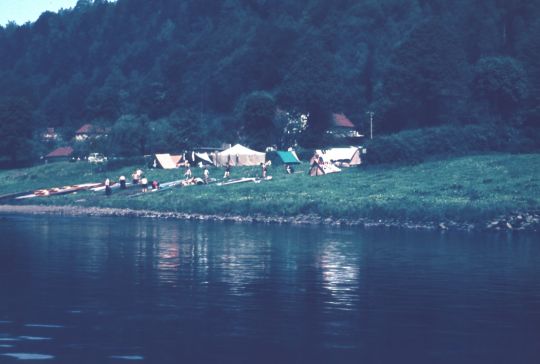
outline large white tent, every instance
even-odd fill
[[[224,166],[228,163],[232,166],[250,166],[259,165],[265,162],[266,154],[262,152],[258,152],[250,149],[239,144],[238,144],[217,154],[216,157],[215,164],[218,166]]]
[[[352,147],[339,148],[335,148],[324,150],[317,150],[316,153],[318,156],[322,158],[325,163],[330,163],[343,164],[343,166],[348,166],[361,165],[361,160],[360,155],[361,149],[358,147]]]

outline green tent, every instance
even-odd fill
[[[288,151],[276,151],[277,154],[283,164],[299,164],[300,162],[298,158],[294,152]]]

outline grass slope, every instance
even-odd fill
[[[226,186],[211,185],[176,188],[134,197],[117,191],[109,198],[102,193],[83,192],[73,195],[31,199],[23,203],[59,205],[72,205],[145,209],[191,213],[248,215],[259,214],[270,216],[293,216],[299,214],[315,214],[323,217],[344,218],[396,219],[418,221],[440,221],[448,219],[460,222],[472,222],[481,221],[505,213],[540,210],[540,154],[511,155],[506,154],[472,156],[439,161],[432,161],[413,166],[390,166],[365,167],[346,169],[341,173],[317,177],[307,177],[308,164],[304,164],[296,169],[301,173],[286,175],[282,167],[271,167],[269,172],[275,179],[258,184],[250,183]],[[87,182],[103,181],[107,177],[114,179],[123,174],[128,178],[136,166],[104,172],[86,163],[57,163],[25,169],[0,172],[1,194],[40,188]],[[184,170],[146,170],[149,180],[155,179],[164,182],[181,178]],[[244,167],[232,169],[232,178],[259,175],[259,168]],[[211,177],[222,178],[223,169],[210,169]],[[202,170],[193,169],[195,177],[202,175]]]

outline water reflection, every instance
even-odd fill
[[[359,265],[360,253],[353,255],[346,253],[351,251],[350,242],[331,242],[325,246],[321,259],[321,265],[323,276],[323,287],[329,291],[332,298],[328,303],[339,309],[350,309],[354,307],[354,302],[357,298],[359,275],[360,269]]]
[[[497,355],[490,355],[488,342],[505,340],[525,358],[532,360],[539,351],[530,346],[540,338],[540,294],[539,285],[540,247],[527,237],[512,240],[464,235],[421,233],[368,232],[355,230],[219,224],[137,219],[96,219],[11,217],[0,224],[0,234],[10,238],[0,243],[0,292],[5,293],[0,301],[0,354],[31,354],[50,355],[57,362],[76,362],[82,355],[89,362],[106,362],[110,360],[138,360],[150,362],[220,362],[224,357],[246,362],[399,362],[405,356],[419,363],[484,362],[488,359],[512,359],[508,352],[496,347]]]

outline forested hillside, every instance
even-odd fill
[[[343,112],[365,133],[368,119],[366,111],[375,111],[375,128],[377,135],[407,129],[450,124],[500,123],[517,127],[537,127],[540,115],[540,2],[536,0],[332,0],[120,0],[116,2],[79,0],[75,9],[43,14],[34,24],[0,26],[0,150],[5,156],[27,147],[38,128],[55,127],[67,138],[85,122],[110,126],[117,153],[143,153],[167,148],[250,140],[255,144],[284,142],[280,132],[284,125],[273,113],[278,108],[294,115],[309,113],[310,138],[304,138],[306,144],[312,143],[332,112]]]

